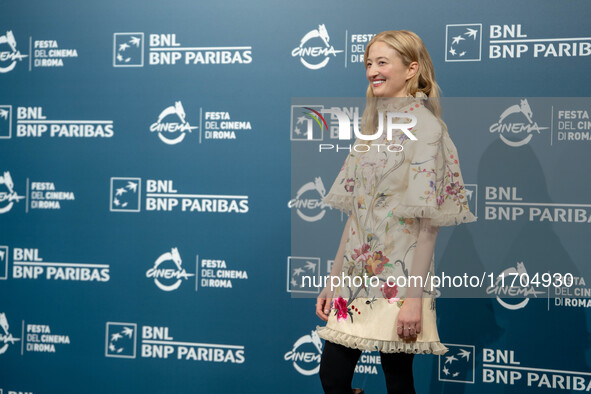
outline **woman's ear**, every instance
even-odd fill
[[[415,76],[418,71],[419,66],[417,61],[414,62],[411,62],[407,69],[407,76],[406,80],[408,80]]]

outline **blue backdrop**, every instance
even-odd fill
[[[444,356],[416,356],[415,377],[418,393],[486,393],[591,391],[591,288],[588,264],[591,209],[588,180],[591,103],[588,98],[591,33],[587,19],[591,5],[573,1],[482,2],[471,7],[464,2],[308,1],[281,4],[271,1],[145,2],[1,1],[0,7],[0,393],[281,393],[322,392],[317,374],[322,343],[316,340],[315,289],[299,289],[292,282],[296,268],[326,274],[337,247],[343,224],[341,214],[317,203],[322,194],[308,183],[319,177],[328,189],[347,152],[326,156],[318,168],[298,139],[298,108],[320,97],[363,97],[367,86],[362,55],[370,36],[385,30],[407,29],[420,34],[430,52],[444,97],[444,117],[458,149],[476,223],[440,230],[436,253],[437,272],[573,273],[573,287],[536,293],[531,287],[491,286],[465,298],[440,297],[437,302],[440,336],[451,352]],[[359,364],[353,385],[370,392],[386,392],[377,353],[365,353]],[[292,243],[292,232],[308,234],[316,243]]]

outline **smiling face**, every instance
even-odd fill
[[[378,41],[371,45],[366,62],[366,75],[375,97],[403,97],[408,96],[405,87],[406,81],[414,76],[418,70],[418,62],[413,62],[407,66],[404,65],[400,56],[397,51],[387,44],[381,41]]]

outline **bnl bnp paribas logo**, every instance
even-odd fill
[[[492,24],[487,27],[488,33],[485,43],[488,48],[488,55],[484,59],[493,60],[512,60],[525,58],[532,59],[538,58],[543,59],[569,57],[587,57],[591,55],[591,37],[552,37],[552,29],[544,29],[544,38],[535,38],[527,35],[527,25],[519,24]],[[476,23],[469,24],[452,24],[446,25],[446,62],[471,61],[482,61],[482,51],[483,31],[482,24]],[[549,30],[551,36],[546,35]]]
[[[113,67],[143,67],[144,63],[144,33],[115,33],[113,38],[114,42]]]
[[[321,288],[320,284],[322,280],[321,265],[321,259],[318,257],[311,257],[289,256],[287,260],[287,292],[295,294],[318,294]],[[332,261],[328,261],[326,268],[326,273],[330,272]]]
[[[446,45],[445,60],[446,62],[469,61],[481,61],[482,35],[482,24],[451,24],[446,26]]]
[[[336,50],[330,42],[330,37],[324,24],[320,24],[317,29],[314,29],[305,34],[300,41],[299,46],[295,47],[291,53],[292,57],[299,58],[301,63],[307,68],[313,70],[317,70],[323,68],[329,63],[330,59],[335,57],[340,53],[344,52],[344,50]]]
[[[0,139],[10,139],[12,136],[12,105],[0,105]]]
[[[113,33],[113,67],[144,67],[145,49],[147,53],[148,65],[152,66],[161,65],[165,66],[182,64],[187,65],[200,65],[207,64],[211,65],[228,64],[248,64],[252,62],[252,46],[214,46],[210,45],[205,47],[183,46],[177,39],[177,34],[147,34],[148,41],[146,50],[144,40],[145,36],[143,32]]]
[[[6,280],[8,277],[8,264],[9,250],[7,246],[0,246],[0,280]]]
[[[137,323],[131,323],[107,322],[106,329],[106,342],[105,355],[106,357],[129,358],[136,358],[136,343]]]
[[[464,383],[475,383],[475,346],[471,345],[449,344],[444,345],[450,350],[444,355],[439,355],[439,381],[444,381]]]
[[[291,141],[323,141],[326,132],[331,131],[323,115],[326,111],[323,105],[291,105]]]
[[[8,30],[4,34],[0,34],[0,73],[7,73],[13,70],[19,62],[23,61],[24,58],[28,57],[28,55],[24,55],[18,50],[17,46],[17,42],[14,35],[12,31]]]
[[[106,322],[105,357],[125,358],[132,359],[139,357],[144,358],[223,363],[232,363],[241,364],[245,362],[245,345],[209,344],[202,341],[195,342],[175,339],[169,326],[150,326],[142,325],[140,330],[139,347],[139,356],[136,351],[138,340],[138,325],[134,323],[114,322]]]
[[[123,178],[113,177],[111,180],[111,189],[110,210],[116,212],[140,212],[141,208],[141,178]]]
[[[173,183],[173,180],[145,179],[145,195],[142,195],[142,178],[128,177],[111,177],[110,182],[110,212],[141,212],[142,196],[144,197],[145,211],[157,211],[172,212],[176,211],[189,212],[237,213],[242,214],[249,212],[249,195],[217,195],[181,193]]]

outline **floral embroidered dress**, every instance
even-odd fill
[[[405,288],[395,283],[394,278],[411,275],[414,252],[419,231],[419,218],[430,218],[433,226],[444,226],[472,222],[477,219],[469,210],[456,148],[443,124],[425,107],[424,94],[419,93],[416,98],[410,97],[386,104],[378,104],[378,110],[413,114],[418,122],[410,131],[417,137],[416,141],[410,139],[400,130],[394,130],[391,142],[386,139],[386,131],[378,141],[356,141],[369,144],[401,144],[404,148],[402,152],[390,152],[382,147],[380,152],[374,147],[367,152],[359,153],[352,150],[329,192],[324,198],[323,202],[352,216],[342,269],[341,278],[366,277],[363,287],[349,286],[346,282],[335,290],[333,297],[334,305],[325,327],[317,327],[318,335],[323,339],[349,347],[364,350],[376,350],[387,353],[398,352],[444,354],[448,349],[440,343],[436,325],[435,290],[427,284],[423,290],[422,329],[415,340],[404,340],[397,335],[397,316],[405,297]],[[433,256],[428,270],[433,276]]]

